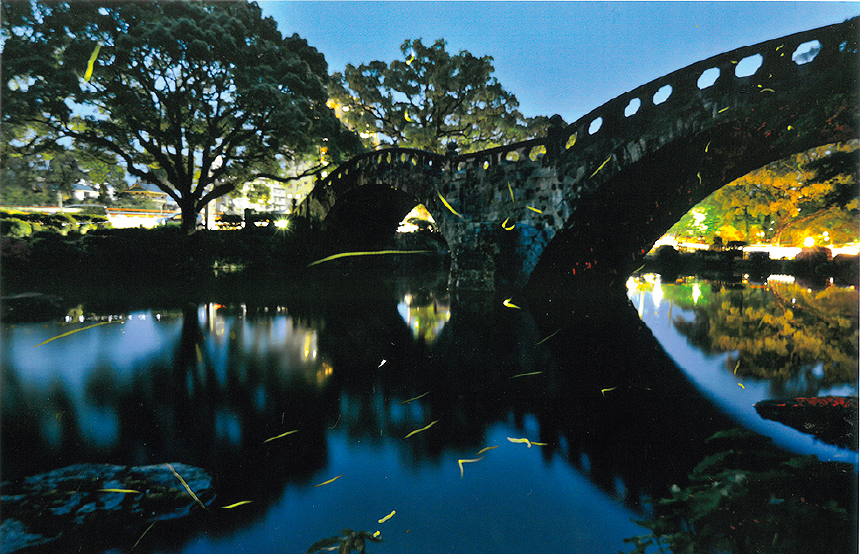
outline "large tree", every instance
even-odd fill
[[[544,116],[527,121],[518,110],[519,105],[514,95],[505,90],[494,76],[493,58],[489,56],[477,57],[466,51],[451,55],[446,50],[446,41],[439,39],[431,46],[426,46],[419,40],[405,40],[400,48],[404,59],[389,62],[373,61],[356,67],[349,63],[343,72],[333,74],[329,93],[343,112],[341,117],[364,137],[366,146],[386,145],[416,148],[443,153],[449,141],[457,142],[463,151],[469,152],[527,139],[543,131],[549,122]]]
[[[271,18],[263,18],[258,4],[242,1],[53,2],[3,2],[3,123],[46,125],[57,134],[119,156],[129,174],[158,186],[180,205],[184,229],[192,233],[198,212],[210,201],[263,174],[284,180],[288,167],[310,159],[323,143],[335,162],[342,144],[358,147],[357,137],[352,140],[326,104],[327,65],[324,56],[297,35],[283,38]],[[320,170],[312,164],[308,172]]]

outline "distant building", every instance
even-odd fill
[[[283,183],[263,178],[259,181],[270,189],[270,196],[268,201],[264,203],[253,203],[247,197],[232,198],[228,196],[223,196],[216,200],[215,212],[243,214],[245,209],[251,209],[257,212],[287,212],[292,209],[293,201],[298,205],[313,188],[315,182],[311,176],[300,180]]]
[[[73,185],[72,194],[72,198],[77,201],[82,202],[91,199],[97,199],[99,195],[98,191],[82,180]]]
[[[139,181],[134,184],[120,193],[120,196],[135,197],[144,198],[163,203],[168,200],[168,195],[156,187],[156,185],[146,184]]]

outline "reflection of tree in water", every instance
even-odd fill
[[[257,517],[280,498],[289,482],[305,483],[327,463],[327,436],[345,431],[350,440],[396,444],[406,464],[421,465],[451,452],[480,450],[492,426],[511,425],[524,437],[549,444],[539,450],[546,460],[559,456],[607,493],[639,509],[643,498],[660,496],[686,476],[703,456],[702,445],[706,437],[729,425],[726,418],[689,384],[624,297],[623,290],[578,303],[561,299],[518,309],[505,308],[497,298],[482,303],[454,301],[450,320],[433,343],[415,339],[396,308],[402,294],[355,296],[352,301],[290,306],[289,315],[276,305],[183,308],[183,326],[171,363],[142,368],[127,386],[108,370],[97,373],[100,383],[87,385],[93,400],[117,412],[119,424],[116,444],[98,456],[114,463],[137,464],[178,461],[206,468],[216,477],[219,506],[254,498],[243,510],[209,514],[213,534],[227,533]],[[432,430],[404,440],[406,434],[439,419]],[[75,456],[92,462],[94,450],[84,444]],[[269,442],[264,441],[294,428],[300,432]]]
[[[692,344],[707,353],[732,352],[726,366],[737,374],[772,380],[776,394],[816,395],[821,388],[857,383],[858,370],[858,295],[856,290],[834,287],[815,290],[791,283],[780,283],[767,288],[719,288],[701,284],[702,299],[692,302],[691,285],[662,285],[665,297],[675,305],[695,312],[695,320],[691,322],[676,317],[673,324]]]

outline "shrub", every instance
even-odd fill
[[[0,234],[13,238],[26,238],[33,232],[30,223],[17,218],[3,218],[0,222]]]
[[[57,229],[58,231],[65,232],[75,229],[77,225],[75,218],[72,215],[63,213],[48,214],[47,226]]]

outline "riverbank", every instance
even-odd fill
[[[660,273],[665,280],[687,275],[700,275],[729,280],[744,277],[753,282],[764,281],[771,275],[792,275],[802,279],[815,288],[821,288],[829,284],[841,286],[860,286],[860,257],[842,254],[832,257],[823,249],[804,248],[792,259],[772,259],[765,253],[753,252],[746,255],[740,251],[711,251],[679,252],[671,248],[664,247],[645,257],[645,262],[637,273]]]
[[[330,240],[306,229],[296,228],[287,231],[265,228],[229,231],[200,231],[186,236],[176,226],[152,229],[119,229],[93,230],[85,234],[40,232],[27,239],[2,237],[0,288],[4,297],[25,293],[39,293],[64,297],[70,289],[93,299],[133,301],[145,304],[209,298],[216,295],[276,293],[280,295],[299,294],[309,283],[324,288],[329,281],[334,292],[336,281],[374,271],[383,271],[390,275],[418,275],[447,269],[447,251],[444,241],[435,233],[400,234],[386,241],[359,245]],[[410,251],[414,253],[345,257],[311,266],[315,262],[333,254],[358,250]]]

